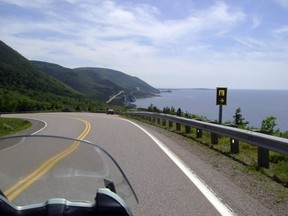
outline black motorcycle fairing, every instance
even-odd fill
[[[108,216],[112,215],[123,216],[132,216],[132,213],[129,208],[126,204],[119,196],[108,189],[104,188],[99,188],[97,192],[94,204],[87,203],[83,202],[71,202],[61,198],[56,198],[50,199],[44,203],[35,204],[24,206],[17,206],[10,202],[2,195],[0,195],[0,215],[7,216],[5,215],[14,216],[64,216],[102,216]]]

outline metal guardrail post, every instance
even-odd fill
[[[179,131],[181,130],[181,124],[177,122],[176,123],[176,130]]]
[[[152,117],[150,115],[148,118],[149,123],[150,122],[152,121]]]
[[[261,147],[258,147],[258,166],[260,167],[264,167],[269,168],[269,150],[266,149]]]
[[[165,127],[166,127],[166,120],[164,119],[162,119],[162,126]]]
[[[202,138],[202,134],[203,135],[202,129],[198,129],[197,127],[196,132],[196,138]]]
[[[212,132],[211,133],[210,137],[211,135],[211,144],[218,144],[218,135]]]
[[[230,138],[230,149],[231,153],[236,154],[240,153],[239,152],[239,140],[233,139],[235,138]]]
[[[160,125],[160,118],[157,118],[157,124]]]
[[[191,127],[187,125],[185,125],[185,133],[187,134],[191,133]]]
[[[258,146],[258,166],[261,167],[269,168],[269,150],[265,148]],[[269,133],[265,131],[256,131],[256,132],[269,135]]]
[[[232,138],[230,138],[230,149],[231,153],[236,154],[240,153],[239,152],[239,140]],[[227,125],[227,126],[235,128],[238,128],[237,125]]]
[[[212,132],[210,134],[211,140],[211,144],[218,144],[218,135],[216,133]],[[216,122],[209,122],[213,124],[219,124]]]

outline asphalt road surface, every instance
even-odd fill
[[[154,130],[153,128],[141,123],[124,119],[116,115],[97,114],[89,113],[45,113],[41,114],[24,114],[2,115],[6,117],[13,117],[40,120],[42,129],[38,131],[28,131],[40,135],[50,135],[63,136],[73,138],[79,138],[90,141],[102,147],[112,155],[119,164],[127,176],[139,199],[140,204],[132,208],[134,215],[144,216],[153,215],[236,215],[274,215],[271,212],[257,201],[245,193],[228,179],[221,175],[210,165],[201,160],[195,152],[191,152],[186,146],[181,145],[181,141]],[[85,122],[89,123],[90,127],[88,131]]]

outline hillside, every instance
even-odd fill
[[[43,62],[35,61],[31,61],[36,65],[42,70],[48,74],[60,80],[71,87],[82,93],[84,96],[105,101],[109,99],[113,95],[114,95],[123,90],[124,90],[128,97],[131,95],[137,98],[153,96],[160,92],[146,83],[139,78],[130,76],[122,72],[114,70],[102,68],[81,68],[71,69],[63,67],[59,65]]]
[[[127,102],[132,101],[136,98],[153,96],[159,93],[159,91],[138,78],[130,76],[119,71],[101,68],[82,68],[70,69],[54,64],[36,61],[30,61],[1,41],[0,42],[0,113],[7,112],[34,111],[39,111],[48,110],[59,111],[63,110],[70,111],[105,111],[111,104],[108,105],[104,103],[119,92],[126,92],[120,95],[123,97],[118,97],[113,100],[112,104],[123,105],[123,101]]]
[[[3,88],[11,90],[16,90],[23,93],[26,93],[30,90],[40,92],[47,92],[58,95],[65,96],[74,97],[78,97],[82,95],[82,94],[63,83],[41,71],[41,70],[24,57],[1,41],[0,42],[0,88]]]
[[[32,63],[16,51],[9,47],[4,42],[0,41],[0,112],[10,112],[46,110],[52,110],[56,111],[63,110],[90,110],[88,111],[104,110],[107,108],[105,104],[92,100],[85,99],[81,93],[42,71]]]

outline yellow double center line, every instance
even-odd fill
[[[37,181],[52,168],[60,161],[76,150],[79,147],[80,143],[76,141],[73,144],[63,151],[54,156],[47,160],[41,165],[31,173],[23,179],[12,186],[5,191],[3,192],[10,201],[14,200],[17,196],[30,186]],[[76,119],[85,123],[85,129],[77,139],[82,140],[86,137],[89,132],[91,128],[91,126],[89,122],[85,120],[80,119]]]

